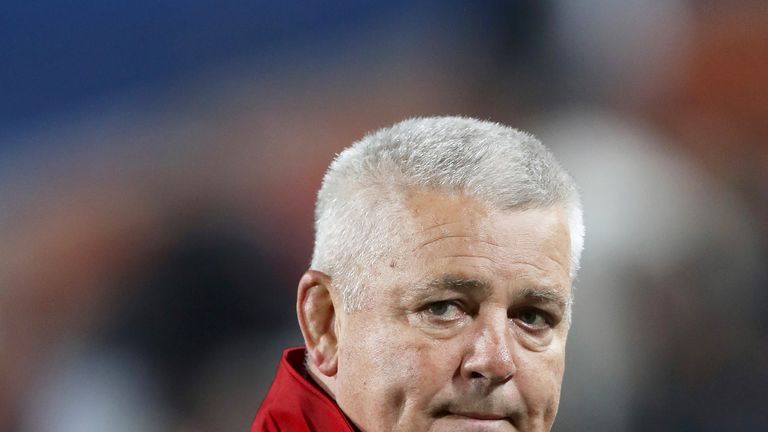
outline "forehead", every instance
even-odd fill
[[[507,211],[500,211],[463,194],[450,195],[434,192],[410,193],[405,202],[408,223],[401,227],[403,239],[389,263],[388,278],[399,279],[413,288],[417,278],[425,283],[448,275],[493,282],[504,281],[520,281],[547,287],[569,287],[570,243],[567,221],[564,210],[558,207]]]

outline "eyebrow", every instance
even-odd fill
[[[469,278],[454,274],[447,274],[432,280],[421,286],[423,290],[446,290],[463,292],[480,291],[486,293],[491,291],[491,283],[486,280],[473,277]],[[560,291],[552,287],[544,286],[537,286],[535,287],[527,287],[523,289],[515,295],[516,299],[534,301],[538,303],[547,303],[556,305],[562,310],[567,310],[569,302]]]
[[[434,290],[468,291],[473,291],[478,290],[484,292],[490,291],[491,285],[489,282],[482,279],[474,278],[468,278],[453,274],[447,274],[427,282],[424,288]]]
[[[519,298],[533,300],[540,303],[549,303],[557,305],[562,310],[566,310],[569,303],[559,290],[549,287],[528,287],[523,289],[518,296]]]

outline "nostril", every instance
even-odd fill
[[[484,377],[483,374],[482,374],[478,372],[472,372],[471,374],[471,378],[482,378]]]

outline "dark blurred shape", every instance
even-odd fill
[[[175,412],[190,417],[202,407],[195,406],[197,395],[194,390],[207,365],[222,351],[231,345],[250,339],[253,334],[277,334],[294,324],[290,313],[294,300],[293,281],[280,279],[275,261],[266,246],[257,243],[244,227],[214,219],[201,219],[181,222],[186,226],[178,231],[163,255],[148,268],[138,273],[141,277],[133,282],[138,289],[127,290],[131,293],[113,312],[103,331],[101,349],[116,350],[144,360],[165,392],[165,397]]]
[[[645,311],[637,324],[646,328],[645,343],[653,365],[636,394],[633,430],[728,431],[754,431],[764,429],[768,422],[768,412],[765,408],[765,397],[768,386],[768,343],[765,313],[768,308],[765,272],[753,267],[745,269],[739,259],[731,256],[732,251],[714,245],[704,246],[694,254],[682,258],[677,266],[662,274],[635,275],[637,307]]]

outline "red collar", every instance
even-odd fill
[[[313,431],[355,431],[333,399],[314,382],[307,372],[304,364],[306,351],[303,347],[285,349],[275,378],[256,415],[250,432],[266,432],[289,431],[294,432]]]

